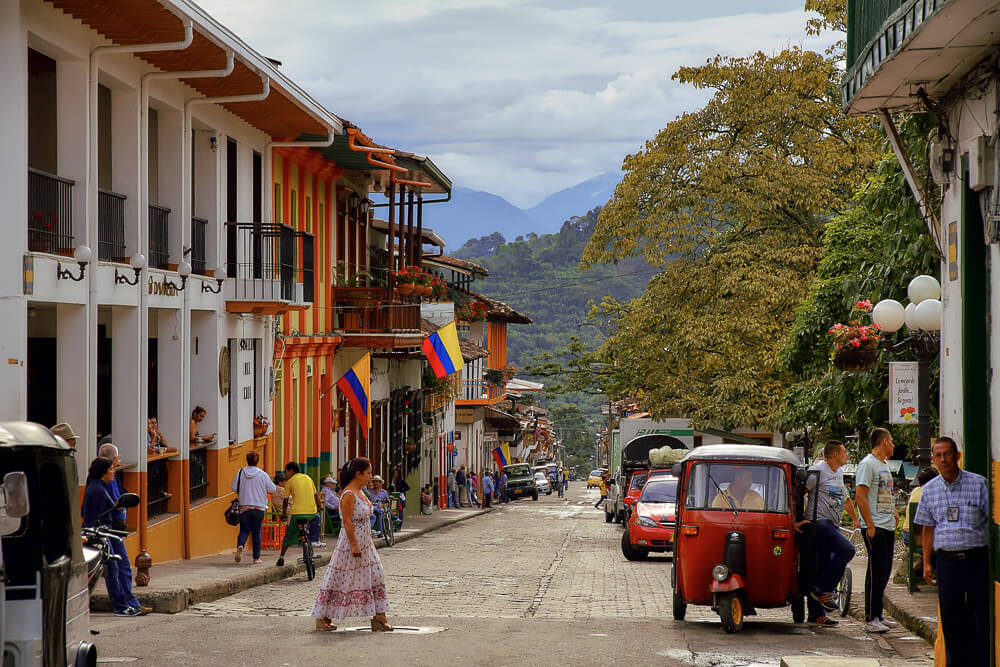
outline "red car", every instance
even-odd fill
[[[642,490],[647,481],[651,478],[661,476],[669,477],[671,474],[670,470],[664,469],[654,469],[652,470],[641,470],[632,474],[625,496],[622,501],[624,505],[624,517],[626,520],[631,518],[634,504],[639,498]],[[627,498],[632,498],[630,503]]]
[[[674,540],[676,496],[678,485],[678,478],[652,474],[641,490],[638,499],[626,498],[625,502],[634,508],[622,536],[621,548],[624,556],[630,561],[644,560],[650,552],[672,552]]]

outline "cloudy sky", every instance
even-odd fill
[[[717,54],[745,55],[756,50],[775,51],[792,44],[821,49],[829,39],[818,42],[804,34],[803,0],[382,0],[378,2],[347,2],[343,0],[200,0],[200,4],[264,55],[283,61],[282,70],[333,112],[356,123],[380,143],[430,156],[457,185],[498,193],[519,206],[531,206],[549,194],[607,171],[619,171],[622,160],[678,114],[699,107],[705,95],[670,81],[671,74],[681,65],[696,65]]]

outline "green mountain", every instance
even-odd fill
[[[470,240],[452,255],[482,264],[489,270],[489,277],[477,282],[475,288],[487,296],[503,301],[534,320],[532,325],[512,325],[508,327],[508,362],[520,370],[528,367],[543,353],[554,353],[565,346],[571,336],[577,336],[583,343],[597,343],[601,336],[601,323],[584,323],[591,306],[607,295],[623,301],[634,299],[644,292],[648,279],[656,272],[640,258],[630,259],[614,265],[593,266],[587,270],[581,270],[579,264],[584,248],[594,229],[600,209],[596,207],[585,215],[565,221],[558,233],[540,235],[532,234],[507,243],[499,233]],[[594,433],[599,425],[603,396],[577,393],[550,397],[544,401],[564,438],[575,440],[583,433],[588,433],[586,440],[592,450]],[[520,372],[519,376],[552,384],[548,378],[534,378]]]

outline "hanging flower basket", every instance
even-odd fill
[[[405,443],[404,448],[406,452],[411,453],[417,450],[417,444],[412,440],[410,440]]]
[[[877,357],[877,349],[853,348],[843,348],[834,351],[833,364],[841,371],[860,371],[869,370],[874,367]]]
[[[396,288],[399,293],[405,296],[409,296],[415,293],[416,286],[410,283],[401,283],[397,284]]]

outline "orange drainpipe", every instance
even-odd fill
[[[391,181],[394,183],[413,186],[416,187],[433,187],[433,184],[429,182],[416,181],[397,179],[394,171],[391,175]]]
[[[382,162],[373,158],[371,153],[385,154],[387,159],[391,160],[395,150],[391,149],[366,146],[359,146],[355,144],[354,137],[362,133],[356,128],[348,128],[348,146],[350,150],[358,152],[365,152],[368,163],[381,168],[387,169],[394,172],[407,172],[408,169],[400,167],[388,162]]]

